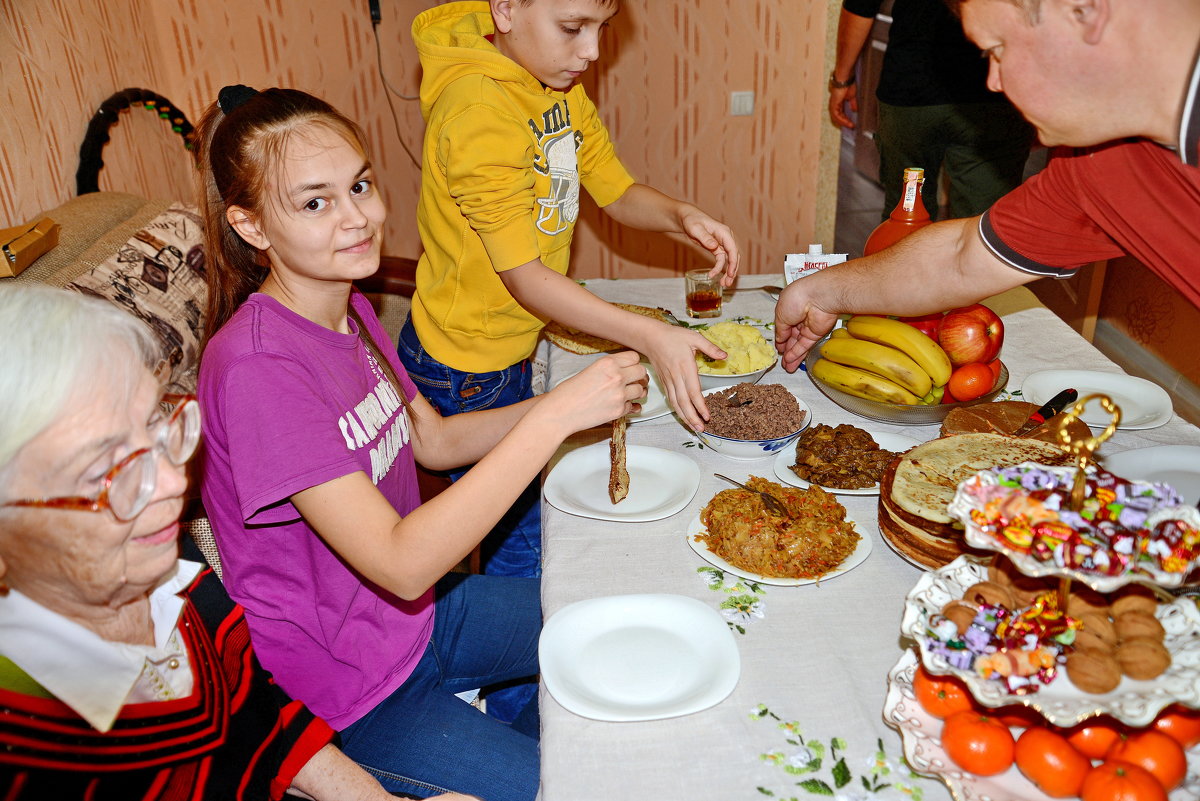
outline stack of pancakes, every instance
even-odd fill
[[[1064,465],[1070,461],[1062,449],[1046,442],[991,433],[968,433],[946,436],[917,446],[893,460],[880,480],[879,527],[885,539],[903,556],[913,562],[932,568],[940,567],[963,553],[981,553],[964,545],[962,526],[948,516],[947,507],[954,497],[958,484],[979,471],[999,466],[1013,466],[1028,461],[1051,465]]]

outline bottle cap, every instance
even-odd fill
[[[808,255],[823,255],[823,246],[820,244],[810,244],[808,248]]]
[[[911,180],[924,180],[924,169],[919,167],[905,167],[903,175],[903,181],[906,183]]]

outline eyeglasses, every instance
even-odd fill
[[[94,499],[80,496],[5,502],[3,506],[50,508],[97,512],[108,508],[119,522],[129,522],[138,516],[148,505],[156,488],[159,456],[164,454],[174,466],[181,466],[194,454],[200,435],[200,412],[195,395],[169,395],[163,395],[163,402],[174,407],[168,417],[152,425],[149,431],[153,446],[133,451],[105,474],[101,491]]]

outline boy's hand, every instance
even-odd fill
[[[576,375],[560,383],[544,397],[541,407],[553,405],[554,412],[564,420],[571,432],[582,430],[608,422],[636,410],[639,406],[638,401],[645,396],[649,376],[644,366],[640,364],[640,355],[633,351],[625,351],[601,358]]]
[[[662,323],[655,323],[654,335],[643,348],[644,353],[656,370],[671,405],[689,427],[698,432],[704,430],[704,423],[710,418],[702,393],[694,352],[700,351],[715,359],[722,359],[728,356],[725,352],[697,331]]]
[[[728,226],[715,220],[694,206],[687,206],[680,218],[680,224],[683,231],[687,236],[714,255],[715,263],[709,274],[714,276],[723,271],[721,282],[722,287],[730,287],[737,275],[740,265],[740,254],[732,233]]]

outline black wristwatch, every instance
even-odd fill
[[[849,78],[845,81],[838,81],[834,73],[831,73],[829,79],[829,89],[844,89],[848,88],[856,83],[856,75],[852,72]]]

